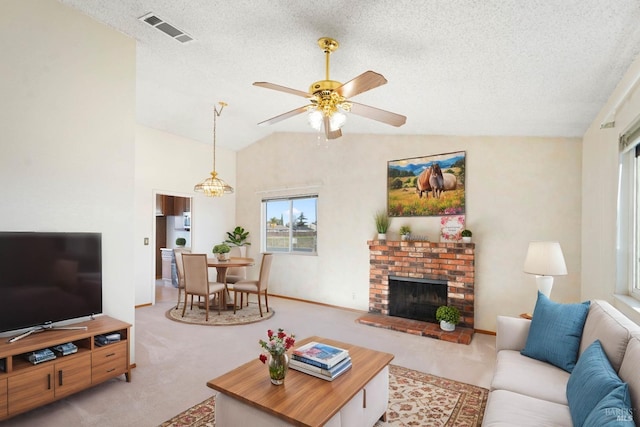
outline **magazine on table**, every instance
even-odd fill
[[[347,350],[322,343],[315,342],[311,342],[298,348],[293,350],[293,358],[299,360],[318,366],[325,369],[330,369],[350,355]]]

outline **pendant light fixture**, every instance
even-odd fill
[[[210,197],[219,197],[225,194],[233,194],[234,189],[216,175],[218,175],[215,169],[216,149],[216,128],[217,118],[221,113],[223,109],[228,105],[224,102],[219,102],[219,110],[214,106],[213,144],[213,169],[210,176],[194,187],[194,191],[201,192]]]

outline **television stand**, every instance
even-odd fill
[[[50,323],[46,323],[43,325],[37,326],[19,335],[15,336],[11,338],[6,342],[12,343],[36,333],[53,330],[86,330],[89,328],[86,326],[55,326]]]
[[[9,342],[5,339],[0,340],[0,422],[19,414],[63,398],[72,394],[123,375],[127,382],[131,382],[130,347],[130,324],[104,315],[91,320],[58,327],[48,324],[35,328],[16,342]],[[31,353],[71,342],[77,347],[77,351],[71,354],[63,355],[58,354],[56,358],[34,364],[28,359]],[[120,334],[120,341],[104,345],[96,342],[96,336]]]

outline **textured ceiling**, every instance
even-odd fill
[[[258,127],[256,123],[306,104],[304,98],[252,86],[253,81],[266,81],[305,91],[315,81],[324,79],[324,57],[316,40],[327,35],[340,41],[340,47],[331,57],[331,79],[345,82],[369,69],[385,75],[389,83],[352,99],[358,102],[408,116],[406,125],[397,128],[350,114],[343,135],[358,133],[399,134],[560,136],[581,137],[598,113],[625,72],[640,51],[640,4],[638,0],[403,0],[306,2],[298,0],[59,0],[137,40],[137,119],[138,123],[204,142],[211,143],[213,106],[220,100],[229,103],[218,122],[218,145],[238,150],[274,132],[311,132],[303,114],[270,126]],[[196,39],[184,45],[137,19],[151,11]]]

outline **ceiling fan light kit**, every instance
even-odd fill
[[[224,102],[219,102],[220,107],[219,111],[214,105],[213,146],[213,169],[208,178],[194,186],[194,191],[203,193],[209,197],[219,197],[225,194],[232,194],[235,190],[223,180],[219,178],[215,169],[216,143],[216,128],[217,118],[221,113],[223,109],[228,105]]]
[[[335,139],[342,136],[341,129],[347,121],[347,113],[351,113],[398,127],[403,125],[406,121],[406,117],[401,115],[350,101],[349,98],[387,83],[386,79],[380,74],[369,70],[344,84],[330,79],[330,55],[340,46],[337,41],[328,37],[318,39],[318,44],[325,54],[325,79],[312,83],[308,92],[305,92],[266,82],[255,82],[254,85],[303,97],[309,100],[310,104],[277,116],[262,122],[258,125],[273,124],[293,116],[306,112],[309,125],[318,132],[323,130],[327,139]]]

